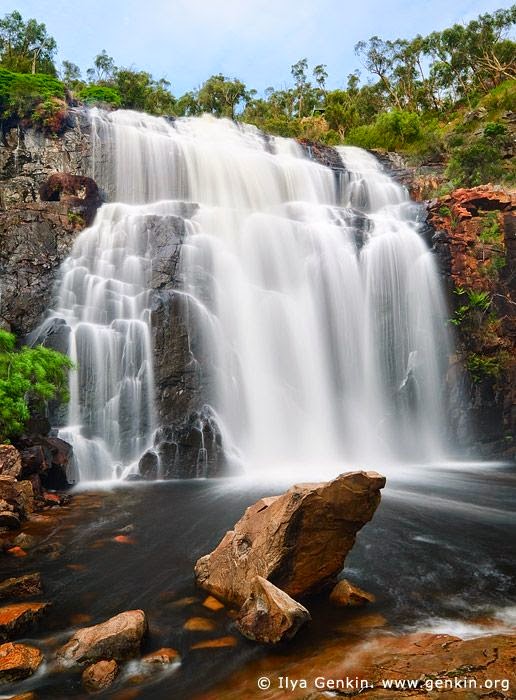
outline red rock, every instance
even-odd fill
[[[263,643],[274,644],[286,639],[290,639],[296,634],[300,627],[312,618],[307,610],[284,592],[262,577],[257,576],[253,582],[251,592],[241,609],[236,620],[237,629],[247,638]]]
[[[238,642],[236,638],[232,636],[224,636],[226,637],[215,638],[217,639],[206,640],[200,641],[192,645],[190,648],[192,650],[210,648],[208,649],[219,648],[223,648],[232,647],[236,646]]]
[[[115,542],[123,544],[135,544],[136,540],[133,538],[126,535],[118,535],[113,538]]]
[[[7,554],[8,554],[17,558],[19,558],[27,556],[27,552],[20,547],[18,546],[14,546],[7,549]]]
[[[65,666],[87,664],[106,659],[112,659],[119,661],[134,657],[139,653],[142,640],[147,631],[147,620],[145,614],[142,610],[131,610],[119,614],[102,623],[76,631],[70,640],[57,651],[57,660]]]
[[[375,601],[375,596],[355,586],[345,579],[338,582],[331,592],[329,598],[331,603],[339,607],[354,606],[361,606]]]
[[[82,685],[88,693],[96,693],[104,690],[111,686],[119,672],[119,666],[115,660],[102,660],[87,667],[82,674]]]
[[[38,668],[43,660],[43,656],[40,650],[34,647],[22,644],[14,643],[5,643],[0,646],[0,684],[11,683],[28,677],[34,673]]]
[[[141,664],[152,666],[158,665],[165,666],[174,663],[178,663],[180,660],[179,652],[171,648],[161,648],[142,657]]]
[[[36,624],[39,620],[48,606],[47,603],[28,603],[15,603],[0,607],[0,639],[4,640],[19,634]]]
[[[183,626],[183,629],[190,631],[211,631],[215,629],[215,624],[210,620],[206,618],[198,617],[192,617],[187,620]]]
[[[281,496],[262,499],[248,508],[232,530],[227,533],[214,551],[198,560],[195,567],[197,584],[219,599],[241,606],[249,596],[256,576],[263,577],[295,599],[319,591],[334,581],[342,569],[346,555],[352,548],[358,530],[371,519],[380,501],[380,490],[385,484],[385,478],[374,472],[351,472],[340,476],[331,482],[315,484],[298,484]]]

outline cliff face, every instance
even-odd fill
[[[40,190],[54,173],[68,173],[74,176],[84,176],[89,172],[90,146],[87,124],[78,115],[69,118],[69,125],[62,137],[49,137],[32,129],[13,128],[3,135],[0,147],[0,323],[22,337],[33,331],[52,302],[52,291],[57,272],[62,261],[68,254],[78,233],[87,225],[100,201],[97,194],[90,203],[83,197],[60,191],[45,194],[53,201],[42,201]],[[77,181],[77,194],[82,195],[81,187]]]
[[[457,190],[453,193],[430,202],[428,209],[428,222],[435,232],[433,241],[447,285],[452,313],[450,321],[456,331],[457,353],[452,360],[448,379],[455,432],[464,448],[472,441],[473,452],[485,457],[512,458],[516,453],[516,217],[516,195],[488,186]]]

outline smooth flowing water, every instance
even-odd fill
[[[74,443],[80,479],[108,479],[135,469],[139,455],[151,444],[155,425],[153,406],[153,357],[150,339],[149,234],[145,226],[145,216],[177,214],[179,201],[199,204],[189,222],[180,260],[183,290],[212,362],[213,392],[204,398],[217,417],[227,455],[250,471],[300,469],[302,465],[380,464],[401,459],[436,461],[446,453],[446,412],[442,392],[448,349],[445,308],[433,257],[419,233],[418,210],[402,187],[384,173],[375,156],[354,147],[338,148],[344,167],[336,171],[319,164],[294,140],[265,136],[253,127],[207,117],[170,121],[129,111],[91,112],[94,155],[93,175],[114,203],[102,206],[92,227],[81,234],[64,266],[57,315],[72,327],[70,353],[80,368],[74,380],[65,437]]]

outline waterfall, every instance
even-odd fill
[[[389,177],[373,155],[353,147],[337,148],[344,168],[337,172],[311,159],[295,140],[263,136],[256,128],[206,116],[172,121],[129,111],[102,112],[92,109],[93,175],[113,203],[102,206],[92,227],[81,234],[63,268],[55,316],[64,319],[70,328],[70,353],[80,369],[72,382],[68,426],[61,432],[74,443],[80,478],[109,478],[134,470],[140,456],[152,443],[156,422],[153,406],[153,361],[150,331],[150,265],[148,216],[178,215],[180,202],[194,202],[180,258],[182,289],[210,361],[211,390],[205,399],[218,423],[227,456],[250,471],[332,463],[365,466],[399,460],[437,460],[446,453],[446,411],[441,393],[448,349],[445,308],[434,260],[419,232],[418,210],[402,187]]]

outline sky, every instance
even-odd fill
[[[326,64],[329,75],[328,88],[345,87],[347,75],[360,66],[360,60],[354,53],[354,44],[375,34],[385,39],[406,38],[444,28],[456,22],[467,22],[479,14],[511,6],[512,0],[305,0],[87,0],[0,0],[0,16],[17,8],[25,19],[33,17],[46,23],[48,31],[58,42],[58,64],[64,59],[73,61],[84,70],[92,64],[93,57],[104,48],[113,57],[117,66],[130,67],[149,72],[156,78],[164,77],[170,81],[172,92],[177,96],[198,86],[212,74],[220,73],[243,80],[249,88],[256,88],[261,94],[269,85],[279,89],[291,83],[290,66],[301,58],[307,58],[310,66]]]

